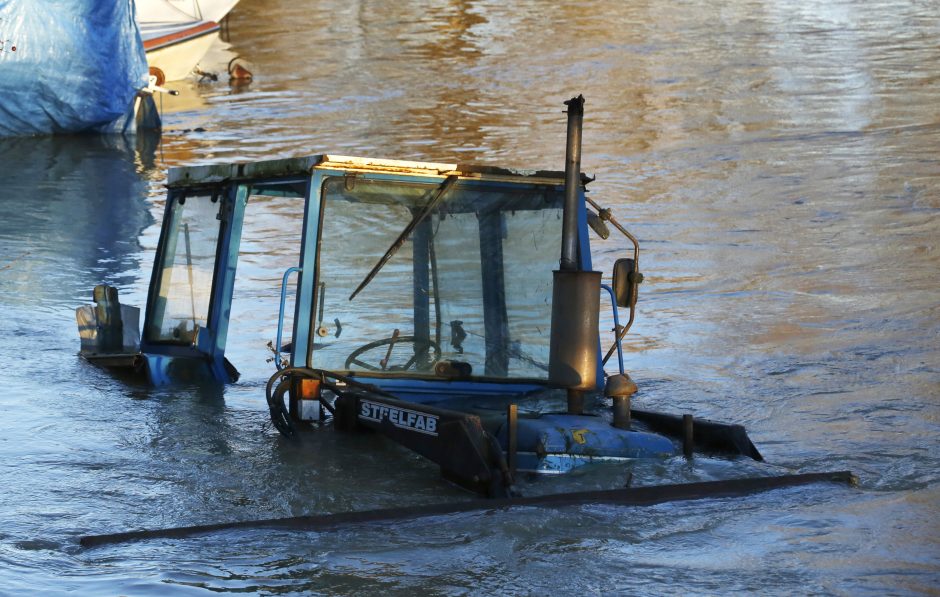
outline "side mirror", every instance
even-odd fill
[[[614,263],[613,272],[613,281],[612,285],[618,307],[634,307],[637,296],[637,285],[643,281],[643,274],[638,272],[634,272],[635,264],[634,259],[628,258],[621,258]]]
[[[609,229],[601,217],[592,211],[588,210],[587,213],[587,223],[598,236],[603,240],[609,239],[610,234]]]

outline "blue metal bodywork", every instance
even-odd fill
[[[518,445],[525,448],[520,448],[518,470],[528,472],[551,473],[563,473],[582,465],[596,462],[634,458],[665,457],[673,455],[676,451],[672,441],[661,435],[639,430],[627,431],[613,427],[607,420],[598,416],[555,414],[549,414],[533,418],[520,418],[518,422]],[[504,444],[508,440],[505,425],[498,430],[500,442]]]

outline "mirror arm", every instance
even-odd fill
[[[640,251],[638,239],[622,226],[612,215],[609,209],[603,208],[590,198],[586,196],[586,201],[595,209],[602,220],[608,221],[632,243],[634,248],[634,252],[633,283],[634,287],[633,296],[630,306],[630,311],[628,321],[621,329],[616,331],[617,337],[614,343],[607,352],[602,361],[602,365],[606,364],[616,350],[616,346],[625,336],[634,322],[636,310],[637,291],[639,272],[639,255]]]

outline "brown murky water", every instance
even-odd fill
[[[32,139],[0,141],[0,578],[0,592],[77,591],[81,593],[248,592],[569,593],[935,593],[940,585],[940,247],[940,9],[935,2],[872,0],[600,2],[315,2],[243,0],[229,20],[230,46],[215,53],[216,70],[236,53],[250,62],[257,78],[249,87],[183,83],[184,98],[165,98],[167,132],[155,153],[115,139]],[[564,155],[563,100],[580,93],[587,97],[583,168],[597,177],[591,196],[617,213],[644,245],[640,316],[630,335],[627,366],[640,385],[639,405],[744,423],[769,462],[763,470],[800,471],[851,469],[861,477],[860,489],[816,485],[737,500],[713,500],[640,509],[593,507],[464,515],[330,533],[244,532],[82,551],[74,543],[81,534],[462,499],[428,464],[373,437],[354,444],[325,430],[295,447],[264,426],[270,311],[281,274],[270,266],[292,243],[279,203],[263,204],[247,228],[230,357],[245,375],[234,387],[155,390],[124,383],[80,362],[72,312],[102,280],[119,286],[127,303],[143,304],[162,206],[161,187],[166,166],[323,153],[561,169]],[[757,465],[703,458],[636,465],[636,484],[745,476]],[[624,471],[607,467],[560,481],[559,488],[611,486]],[[597,267],[607,272],[624,245],[600,243]]]

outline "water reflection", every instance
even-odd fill
[[[93,285],[104,282],[118,286],[129,285],[140,277],[139,235],[153,221],[146,204],[147,186],[143,172],[153,164],[153,143],[139,151],[136,138],[115,135],[0,139],[0,163],[4,164],[0,182],[4,198],[0,206],[0,301],[16,303],[67,303],[80,297],[88,301]]]

